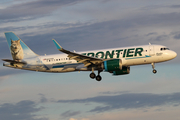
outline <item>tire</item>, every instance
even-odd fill
[[[97,81],[101,81],[102,79],[103,78],[99,75],[95,77],[97,78],[96,79]]]
[[[89,78],[95,79],[93,78],[97,78],[96,77],[95,73],[91,73],[89,76],[91,77]]]
[[[154,69],[153,72],[155,75],[157,72],[157,70]]]

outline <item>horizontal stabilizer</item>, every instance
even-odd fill
[[[21,62],[13,60],[6,59],[2,59],[3,61],[15,64],[23,64],[24,65],[28,63],[25,62]]]

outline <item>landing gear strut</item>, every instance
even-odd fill
[[[156,74],[157,73],[157,69],[156,71],[154,63],[151,63],[153,69],[153,73]]]
[[[103,80],[102,79],[101,75],[100,77],[100,72],[102,72],[102,70],[98,70],[98,75],[96,76],[96,80],[99,81]]]
[[[95,77],[96,79],[96,76],[94,72],[94,68],[92,66],[92,73],[90,74],[90,78],[94,79]]]

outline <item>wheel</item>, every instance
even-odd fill
[[[96,77],[95,73],[91,73],[90,76],[90,78],[94,79]]]
[[[154,69],[153,72],[155,75],[157,72],[157,70]]]
[[[96,80],[99,81],[101,81],[102,78],[99,74],[97,77],[96,75]]]

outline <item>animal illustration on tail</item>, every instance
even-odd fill
[[[13,40],[11,40],[11,44],[10,48],[13,59],[14,60],[15,60],[19,61],[23,59],[24,55],[23,56],[23,51],[22,47],[20,43],[21,40],[20,39],[15,41]]]

